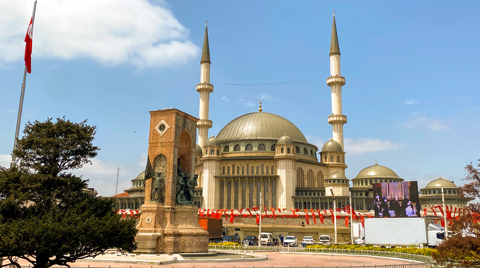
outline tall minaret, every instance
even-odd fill
[[[213,86],[210,82],[210,64],[211,66],[210,58],[208,37],[207,24],[205,28],[205,33],[201,61],[201,72],[200,83],[196,87],[196,91],[200,93],[199,115],[199,119],[201,119],[197,122],[198,132],[198,143],[203,149],[205,145],[208,138],[208,129],[212,127],[212,121],[208,119],[209,111],[209,95],[213,90]]]
[[[344,84],[345,86],[345,78],[341,76],[340,65],[340,52],[337,33],[336,26],[335,17],[335,13],[333,13],[333,19],[331,40],[330,53],[330,66],[331,76],[327,78],[327,85],[331,87],[332,105],[332,115],[328,117],[328,123],[332,125],[333,135],[333,140],[338,142],[342,147],[344,151],[343,126],[347,121],[347,117],[342,114],[342,110],[341,89]]]

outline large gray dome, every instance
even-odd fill
[[[271,113],[259,112],[251,113],[240,116],[230,122],[221,130],[217,136],[218,140],[222,141],[245,140],[274,139],[276,140],[285,135],[285,133],[295,141],[308,143],[305,137],[302,133],[293,123],[282,117]]]

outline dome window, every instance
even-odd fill
[[[337,162],[340,162],[340,156],[337,156]]]
[[[217,150],[217,155],[220,155],[219,150]]]
[[[271,151],[275,151],[276,144],[273,144],[271,147]]]
[[[253,146],[251,144],[247,144],[245,148],[245,151],[253,151]]]
[[[238,144],[237,143],[234,147],[234,151],[240,151],[240,145]]]
[[[281,148],[281,153],[284,153],[284,148]]]
[[[327,162],[327,156],[325,154],[324,158],[324,162]]]
[[[258,151],[266,151],[266,146],[264,144],[260,144],[258,147]]]
[[[310,150],[310,155],[313,156],[314,156],[313,150]]]
[[[210,155],[214,155],[214,150],[212,149],[211,148]]]
[[[303,153],[306,155],[308,155],[308,151],[307,148],[304,148]]]
[[[332,154],[330,157],[330,162],[334,162],[334,156]]]
[[[225,152],[229,152],[229,146],[228,145],[224,146],[223,152],[224,151]]]
[[[290,154],[291,152],[290,148],[287,148],[287,153]]]
[[[295,153],[299,153],[298,154],[300,153],[300,149],[297,145],[295,148]]]

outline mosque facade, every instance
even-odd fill
[[[237,117],[223,127],[216,137],[208,135],[208,131],[212,126],[212,122],[209,118],[209,98],[214,89],[210,81],[210,55],[207,26],[206,26],[200,66],[200,83],[195,87],[200,96],[197,148],[195,158],[195,172],[198,176],[198,184],[192,202],[200,208],[213,210],[222,209],[241,209],[258,207],[295,209],[333,209],[334,201],[337,208],[345,207],[350,204],[350,196],[353,208],[358,211],[371,211],[373,202],[373,183],[400,182],[405,181],[389,168],[376,163],[360,171],[356,177],[350,180],[345,177],[346,161],[346,153],[344,149],[343,126],[348,121],[342,110],[342,87],[345,83],[345,78],[341,76],[340,49],[334,15],[332,26],[330,53],[330,74],[325,81],[331,89],[332,112],[326,119],[332,126],[332,138],[320,148],[308,142],[304,135],[293,123],[279,115],[262,111],[261,102],[258,112],[250,113]],[[440,178],[433,181],[420,191],[420,201],[422,208],[438,205],[441,197],[440,188],[445,188],[447,205],[454,205],[463,209],[469,200],[463,197],[455,183]],[[132,187],[115,197],[117,209],[138,209],[144,203],[143,172],[132,181]]]

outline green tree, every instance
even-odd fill
[[[437,252],[434,256],[435,260],[440,263],[446,263],[450,266],[467,267],[476,267],[480,266],[480,206],[478,202],[469,202],[468,208],[472,213],[459,217],[457,220],[453,220],[448,230],[453,232],[453,236],[440,245]],[[463,194],[467,197],[478,200],[480,197],[480,160],[476,167],[472,162],[465,168],[467,175],[464,179],[469,182],[462,187]]]
[[[26,260],[36,267],[49,267],[53,265],[69,266],[68,263],[84,258],[96,256],[103,253],[109,248],[130,252],[137,248],[134,239],[137,232],[134,219],[123,220],[115,212],[112,200],[94,197],[83,192],[88,182],[68,172],[69,170],[79,168],[96,156],[98,148],[92,144],[96,127],[88,125],[84,122],[74,123],[59,117],[55,123],[50,118],[43,122],[28,123],[24,131],[25,136],[20,140],[14,154],[20,161],[19,167],[8,168],[0,168],[0,256],[7,258],[14,266],[20,267],[19,260]]]

